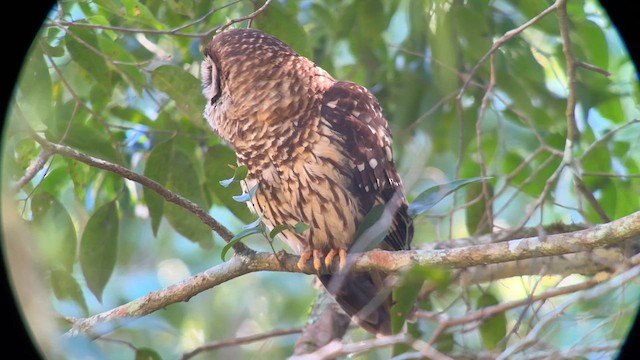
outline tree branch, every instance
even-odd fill
[[[29,166],[26,170],[24,175],[13,185],[13,190],[17,191],[23,188],[26,184],[30,182],[37,173],[45,166],[47,162],[50,158],[52,154],[48,150],[44,149],[39,155]]]
[[[53,143],[32,132],[32,137],[48,152],[62,155],[76,160],[94,167],[112,172],[142,185],[154,191],[164,198],[168,201],[182,207],[195,215],[204,223],[228,242],[233,238],[233,233],[208,214],[209,213],[192,201],[172,192],[157,182],[149,178],[134,172],[120,165],[101,159],[87,155],[67,146]],[[250,250],[239,241],[234,247],[235,252],[245,252]]]
[[[364,271],[379,270],[389,272],[399,272],[418,264],[428,266],[442,266],[450,268],[458,268],[546,256],[574,253],[617,243],[640,235],[640,211],[614,221],[583,230],[546,236],[541,240],[538,236],[495,243],[440,250],[420,250],[392,251],[374,250],[361,254],[350,254],[347,262],[353,262],[352,271]],[[237,253],[228,261],[164,289],[155,292],[106,312],[98,314],[86,319],[76,320],[70,334],[76,334],[80,331],[91,334],[96,326],[117,320],[134,318],[149,314],[172,304],[188,300],[199,293],[232,279],[252,272],[267,271],[316,273],[311,264],[301,271],[297,265],[300,256],[282,253],[251,252]],[[334,264],[331,270],[337,271],[338,264]]]

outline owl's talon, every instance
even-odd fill
[[[346,249],[340,247],[338,257],[339,255],[339,267],[340,271],[344,270],[346,268],[347,262],[347,253]]]
[[[333,265],[332,264],[335,257],[338,253],[336,250],[337,249],[330,249],[325,258],[325,264],[327,268],[329,268]]]
[[[300,258],[298,262],[297,261],[297,266],[300,270],[304,271],[305,270],[307,261],[311,258],[312,252],[313,251],[307,250],[309,251],[304,251],[300,256]]]
[[[316,272],[320,273],[322,269],[322,263],[321,259],[323,258],[323,255],[321,251],[317,249],[314,249],[313,252],[313,265]]]

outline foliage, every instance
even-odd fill
[[[551,1],[312,0],[302,1],[273,1],[252,24],[275,35],[334,75],[366,86],[378,97],[392,128],[396,156],[415,214],[429,211],[417,220],[414,246],[483,233],[493,229],[517,229],[561,223],[598,224],[640,210],[640,91],[635,70],[605,12],[592,0],[571,0],[567,5],[569,40],[563,39],[559,9],[540,17]],[[4,189],[13,202],[2,210],[18,213],[34,236],[34,261],[41,265],[50,301],[57,315],[79,318],[111,309],[221,263],[231,246],[189,211],[166,201],[157,193],[121,177],[58,154],[48,157],[32,134],[136,171],[206,210],[252,249],[272,252],[270,239],[282,231],[306,231],[304,224],[288,225],[266,232],[244,206],[240,183],[247,169],[235,168],[234,153],[211,132],[201,115],[204,105],[199,78],[200,52],[217,27],[260,9],[261,1],[146,0],[60,1],[48,18],[24,65],[4,138],[3,183],[25,183],[17,189]],[[84,351],[110,358],[176,358],[207,342],[264,332],[277,328],[303,325],[315,291],[308,276],[282,273],[258,273],[245,276],[114,330],[106,338],[59,351],[58,358],[79,358]],[[502,351],[525,339],[535,328],[538,318],[551,311],[557,298],[536,303],[536,307],[505,311],[457,331],[438,332],[433,322],[423,320],[409,325],[409,333],[432,341],[436,349],[451,356]],[[576,351],[575,344],[616,344],[625,336],[639,290],[637,280],[601,303],[584,302],[585,312],[569,313],[543,334],[547,342],[526,351]],[[412,299],[419,297],[419,311],[457,316],[557,287],[561,277],[518,277],[470,287],[440,286],[429,297],[405,286],[398,289]],[[202,355],[224,358],[282,358],[291,355],[295,337],[284,336],[261,343],[221,348]],[[481,60],[505,34],[537,16],[538,20]],[[407,284],[423,284],[414,274],[442,274],[430,268],[412,271]],[[447,199],[425,189],[443,189],[446,194],[477,180]],[[47,161],[28,179],[39,156]],[[567,63],[566,46],[570,46],[577,63]],[[366,356],[386,358],[389,347]],[[349,334],[353,340],[367,336],[359,329]],[[592,274],[567,278],[569,283],[589,278]],[[411,305],[400,300],[405,318]],[[59,332],[67,331],[69,324],[56,324]],[[392,351],[416,351],[408,345]],[[579,319],[585,330],[573,331]],[[275,240],[275,251],[284,246]]]

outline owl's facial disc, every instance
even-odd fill
[[[203,94],[205,98],[206,98],[210,105],[213,105],[219,98],[221,94],[219,73],[216,65],[212,59],[208,55],[202,63],[201,68],[201,75],[203,90]]]

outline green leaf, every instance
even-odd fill
[[[362,28],[361,34],[366,38],[373,41],[387,28],[389,18],[385,14],[385,7],[381,0],[367,0],[365,1],[356,1],[355,3],[357,14],[356,13],[358,23]]]
[[[266,10],[255,19],[255,27],[278,38],[287,44],[298,53],[306,57],[311,57],[312,53],[306,33],[304,29],[297,19],[296,14],[279,2],[273,1]],[[255,5],[256,7],[263,5],[256,2]]]
[[[490,219],[488,215],[492,213],[491,205],[487,206],[486,199],[493,199],[493,186],[489,183],[486,184],[488,193],[486,198],[483,193],[483,184],[480,182],[475,182],[468,185],[466,191],[466,202],[476,201],[474,203],[466,207],[465,214],[465,220],[468,233],[471,235],[490,233],[492,229],[492,224],[489,223]]]
[[[192,122],[202,129],[210,130],[205,122],[202,114],[205,107],[205,101],[201,92],[201,82],[189,73],[178,67],[170,65],[163,65],[152,71],[152,80],[156,87],[167,94],[170,98],[174,100],[177,108]]]
[[[117,66],[117,68],[124,80],[135,89],[138,96],[142,97],[143,86],[147,83],[146,77],[138,66],[133,65],[138,62],[135,57],[131,55],[131,51],[129,51],[116,42],[105,36],[100,36],[98,39],[98,43],[103,53],[115,61],[123,64]]]
[[[162,185],[166,184],[169,172],[166,164],[171,158],[172,144],[168,141],[154,146],[150,153],[145,165],[144,176],[152,179]],[[143,194],[149,213],[151,220],[151,225],[154,236],[157,236],[157,232],[164,212],[165,199],[154,191],[146,187],[143,187]]]
[[[90,183],[95,177],[96,173],[96,169],[83,163],[79,162],[74,159],[65,159],[67,165],[67,169],[69,176],[73,183],[74,191],[77,198],[83,203],[86,199],[87,189]]]
[[[174,147],[169,162],[172,165],[167,169],[168,175],[166,186],[169,189],[194,202],[202,207],[206,210],[206,200],[204,195],[202,186],[199,182],[194,166],[189,156],[179,149]],[[167,203],[164,208],[164,215],[175,230],[187,238],[199,244],[204,247],[210,247],[213,243],[213,239],[211,229],[192,213],[181,207],[171,203]]]
[[[38,235],[40,253],[43,263],[50,268],[60,267],[70,272],[76,259],[77,239],[76,231],[71,218],[65,207],[52,195],[46,192],[38,192],[31,198],[31,208]]]
[[[391,310],[392,332],[395,334],[401,331],[408,317],[414,310],[416,304],[416,300],[425,282],[440,289],[446,288],[451,283],[451,275],[449,270],[440,267],[430,266],[413,266],[409,271],[403,274],[398,286],[394,289],[393,294],[394,304]],[[402,346],[394,347],[394,354],[398,354],[408,348]]]
[[[189,156],[184,149],[191,148],[178,139],[173,138],[154,147],[146,163],[144,174],[170,190],[194,202],[205,210],[210,207],[206,197],[196,169],[199,165],[193,156]],[[165,199],[150,189],[144,187],[143,192],[150,213],[152,229],[155,236],[163,215],[175,230],[185,237],[205,247],[211,246],[213,242],[211,229],[192,213],[177,205],[165,201]]]
[[[229,187],[232,183],[240,181],[245,179],[248,173],[248,169],[246,166],[242,165],[237,167],[236,168],[233,177],[223,180],[219,181],[220,185],[224,187]]]
[[[111,71],[106,63],[104,58],[100,57],[95,51],[99,48],[95,31],[88,29],[76,27],[66,30],[70,33],[65,36],[67,49],[72,59],[92,77],[95,85],[101,87],[106,90],[112,89]]]
[[[272,230],[269,234],[269,239],[274,239],[277,235],[286,230],[290,230],[296,233],[296,234],[300,234],[310,228],[311,227],[303,222],[298,222],[297,224],[293,226],[286,224],[282,224],[278,225],[272,229]]]
[[[430,188],[424,191],[416,197],[416,199],[409,205],[408,212],[409,216],[414,217],[414,218],[424,213],[430,209],[441,200],[450,194],[456,191],[465,185],[492,178],[490,177],[475,177],[473,178],[456,180],[449,183],[438,185]]]
[[[65,144],[89,155],[120,164],[122,164],[122,158],[116,149],[115,140],[109,136],[113,135],[96,119],[84,109],[78,107],[74,100],[70,100],[66,102],[58,105],[47,124],[48,128],[45,134],[48,140],[52,142]]]
[[[137,348],[135,354],[135,360],[162,360],[161,356],[155,351],[149,348]]]
[[[378,204],[371,209],[368,214],[364,217],[359,226],[354,237],[355,240],[351,246],[350,251],[357,253],[367,251],[377,247],[387,234],[391,225],[391,218],[388,216],[383,216],[385,213],[385,208],[384,204]],[[377,232],[373,234],[367,232],[375,226],[380,226]],[[367,238],[363,238],[366,233]]]
[[[40,150],[35,141],[31,138],[24,138],[19,140],[15,143],[15,147],[14,154],[16,163],[21,171],[25,171],[38,156],[41,150]]]
[[[292,228],[290,225],[286,224],[281,224],[276,226],[270,231],[269,236],[270,239],[274,239],[277,235],[286,230],[291,230]]]
[[[310,226],[307,224],[303,222],[298,222],[295,226],[294,224],[293,230],[295,233],[300,234],[309,229],[310,229]]]
[[[260,216],[258,219],[251,223],[244,226],[242,231],[236,234],[223,248],[221,252],[221,257],[222,261],[226,261],[225,258],[228,251],[237,243],[244,238],[250,235],[256,234],[260,234],[264,232],[264,226],[262,222],[263,216]]]
[[[113,201],[104,205],[95,211],[88,221],[83,232],[80,247],[80,265],[88,287],[98,300],[102,302],[102,293],[114,269],[116,261],[119,226],[119,218],[116,203]]]
[[[59,300],[65,300],[69,299],[79,305],[82,310],[84,315],[88,314],[88,308],[81,287],[71,273],[66,270],[58,268],[51,271],[51,284],[55,297]]]
[[[26,117],[46,124],[51,115],[52,101],[52,85],[48,67],[41,49],[40,44],[36,42],[26,62],[19,81],[20,99],[21,110],[25,112]]]
[[[484,344],[487,349],[492,350],[496,349],[502,340],[505,338],[507,330],[507,323],[506,316],[503,312],[498,314],[494,315],[487,318],[480,324],[479,328],[481,337]],[[495,296],[488,292],[486,292],[477,299],[477,308],[483,308],[499,304],[499,300]]]

